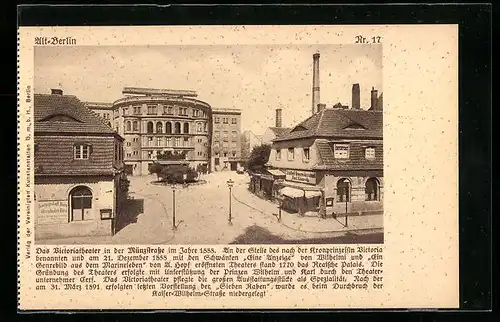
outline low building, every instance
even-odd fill
[[[322,215],[336,213],[353,213],[379,211],[383,211],[383,115],[380,103],[370,109],[349,109],[343,106],[335,108],[324,108],[299,124],[286,134],[273,140],[272,147],[268,163],[268,170],[284,174],[285,180],[279,180],[274,176],[268,176],[266,180],[273,181],[274,192],[283,200],[283,207],[303,213],[310,211],[317,211]]]
[[[100,118],[86,108],[76,96],[66,95],[60,90],[53,90],[51,95],[41,94],[34,94],[34,122],[35,210],[35,239],[83,236],[114,235],[120,217],[122,201],[126,200],[126,192],[128,188],[128,182],[123,172],[123,139]]]
[[[261,143],[264,144],[272,144],[273,140],[282,136],[288,133],[291,129],[286,127],[282,127],[282,108],[277,108],[276,111],[275,126],[273,127],[268,127],[264,132],[262,135],[261,139]]]
[[[233,171],[237,170],[241,162],[241,109],[225,108],[212,108],[212,126],[213,130],[212,141],[212,150],[211,167],[212,171],[220,171],[229,170]]]

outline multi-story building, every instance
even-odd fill
[[[148,175],[150,166],[156,159],[157,154],[169,151],[174,154],[182,155],[184,162],[195,168],[199,165],[209,167],[211,155],[212,111],[210,104],[196,99],[197,95],[194,91],[159,89],[139,88],[125,88],[122,93],[126,96],[114,102],[113,107],[115,114],[113,125],[119,134],[124,137],[125,162],[126,172],[135,175]],[[159,163],[169,164],[168,160],[163,160]],[[176,160],[169,163],[178,163],[180,160]]]
[[[252,152],[254,147],[262,145],[262,141],[261,137],[260,137],[249,130],[242,132],[241,139],[241,158],[243,162],[247,161],[250,156]]]
[[[212,111],[213,133],[212,140],[212,149],[211,168],[213,171],[232,170],[236,170],[240,166],[241,156],[241,109],[223,108],[214,108]]]
[[[101,118],[104,120],[107,125],[111,127],[112,125],[112,121],[114,118],[114,110],[113,105],[112,103],[92,102],[84,102],[85,107],[86,107],[91,110]]]
[[[326,213],[379,211],[383,209],[383,121],[382,104],[378,103],[376,90],[372,90],[372,105],[369,110],[358,108],[348,108],[339,104],[334,108],[319,108],[317,113],[295,126],[287,134],[274,139],[268,163],[269,172],[274,175],[285,174],[285,180],[277,180],[265,186],[274,187],[275,191],[284,201],[284,206],[300,212],[316,209]],[[273,175],[261,176],[262,180],[274,180]]]
[[[76,96],[66,95],[60,90],[52,90],[52,94],[34,94],[34,150],[35,182],[35,239],[80,236],[107,235],[114,234],[117,222],[120,220],[121,204],[126,198],[125,177],[123,171],[123,139],[100,118],[86,108]]]

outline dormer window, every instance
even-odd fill
[[[334,158],[337,159],[348,159],[349,157],[349,144],[334,144]]]
[[[91,145],[83,143],[78,143],[74,145],[74,159],[77,160],[88,160],[91,153]]]
[[[366,148],[365,149],[365,158],[368,159],[375,159],[375,148],[373,147],[368,147]]]

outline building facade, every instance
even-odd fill
[[[113,105],[112,103],[94,102],[84,102],[85,107],[92,111],[98,116],[105,121],[105,122],[108,126],[112,127],[112,122],[114,118],[114,110]]]
[[[209,167],[211,157],[212,110],[210,105],[194,98],[198,96],[196,92],[188,91],[135,88],[125,88],[122,93],[127,96],[114,102],[113,107],[115,115],[113,122],[113,126],[124,139],[125,161],[126,172],[135,175],[149,175],[149,166],[156,160],[159,153],[170,152],[177,155],[182,155],[186,163],[195,169],[200,165]]]
[[[117,223],[121,218],[121,206],[126,197],[126,177],[123,172],[123,139],[107,125],[105,121],[88,110],[75,96],[65,95],[59,90],[53,90],[51,95],[34,94],[34,112],[35,118],[34,129],[35,201],[35,239],[106,235],[111,235],[115,233]]]
[[[244,131],[241,136],[241,157],[243,162],[247,161],[251,154],[254,147],[262,145],[262,141],[260,137],[256,135],[251,131],[247,130],[249,131]]]
[[[341,108],[321,109],[314,115],[297,125],[288,133],[274,140],[267,166],[270,174],[261,179],[271,181],[272,193],[283,202],[283,207],[302,213],[309,211],[318,211],[322,216],[347,212],[351,213],[383,211],[383,112],[376,107],[371,110]],[[285,179],[276,179],[281,174]]]
[[[228,108],[214,108],[212,111],[213,131],[212,142],[212,150],[211,167],[212,171],[236,170],[240,167],[241,157],[241,110]]]

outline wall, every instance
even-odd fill
[[[111,177],[76,177],[72,178],[68,177],[36,177],[35,182],[35,239],[41,239],[58,238],[80,236],[89,236],[112,235],[112,220],[100,220],[100,209],[112,209],[114,216],[116,211],[115,198],[116,190],[114,184],[114,179]],[[81,185],[87,186],[92,192],[92,208],[90,212],[90,220],[75,222],[69,222],[70,217],[69,215],[70,209],[69,194],[72,189]],[[59,213],[57,222],[45,219],[45,223],[40,223],[43,219],[38,213],[39,205],[51,200],[60,200],[67,209],[65,219],[63,211]]]
[[[337,201],[337,184],[338,180],[346,178],[351,182],[351,202],[347,202],[347,210],[349,213],[356,212],[383,211],[384,189],[384,181],[381,171],[346,171],[343,173],[326,173],[319,184],[324,188],[325,198],[334,198],[333,207],[328,207],[327,214],[331,214],[332,211],[342,214],[346,212],[346,203]],[[380,184],[379,201],[365,201],[365,184],[368,179],[373,177],[377,178]]]

